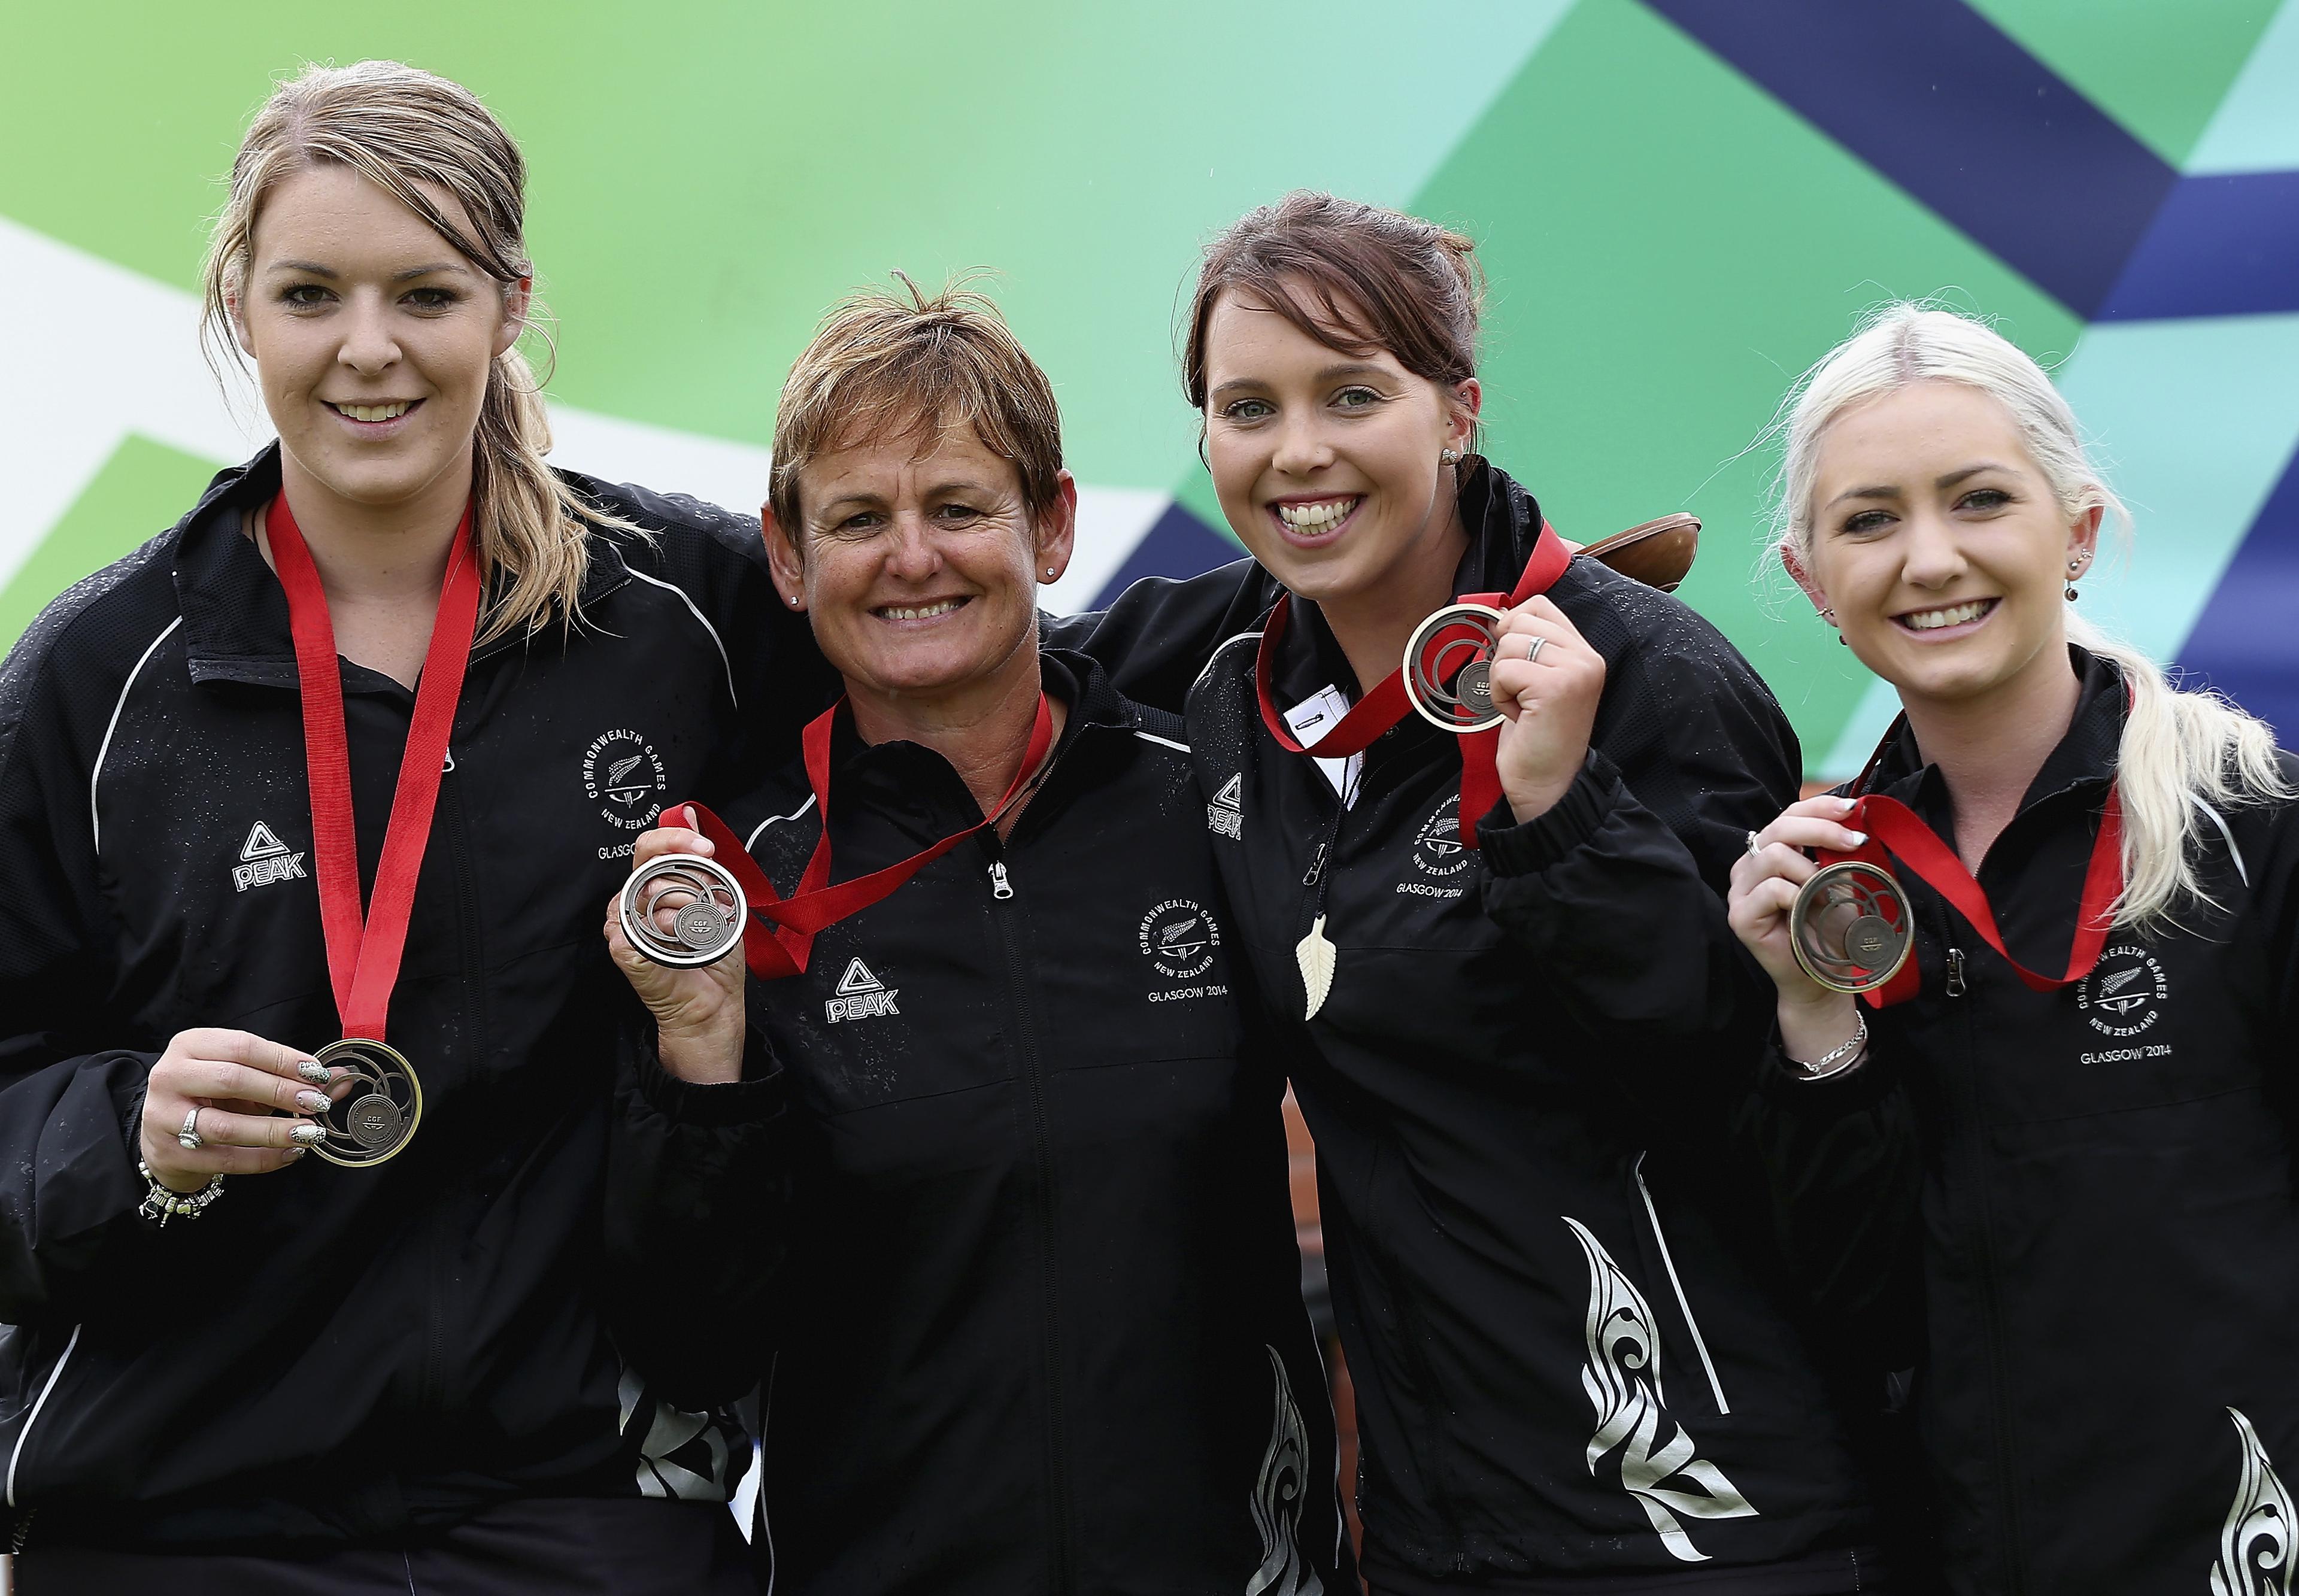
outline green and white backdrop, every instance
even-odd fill
[[[1242,210],[1298,186],[1324,187],[1456,223],[1480,239],[1493,284],[1484,360],[1493,455],[1532,484],[1559,528],[1585,539],[1679,508],[1707,521],[1703,556],[1683,595],[1722,625],[1777,687],[1820,775],[1855,764],[1880,727],[1886,696],[1762,568],[1760,520],[1772,461],[1750,446],[1790,379],[1881,298],[1931,294],[1982,312],[2055,370],[2138,517],[2135,546],[2085,589],[2087,610],[2299,731],[2299,0],[1459,0],[1440,9],[1353,1],[954,4],[562,0],[552,7],[415,0],[387,8],[89,2],[13,10],[0,112],[0,642],[13,637],[53,594],[172,523],[212,471],[261,441],[260,411],[244,387],[220,390],[197,351],[194,290],[204,230],[240,128],[273,79],[306,61],[397,56],[469,83],[522,139],[533,166],[529,239],[558,321],[554,398],[561,462],[748,506],[761,498],[775,391],[820,312],[846,288],[899,267],[923,279],[983,266],[1018,330],[1057,383],[1086,515],[1081,557],[1049,603],[1080,609],[1132,574],[1191,571],[1229,556],[1174,375],[1174,319],[1199,242]]]

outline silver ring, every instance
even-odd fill
[[[196,1121],[200,1109],[195,1106],[187,1113],[177,1138],[181,1147],[187,1151],[199,1150],[205,1144],[197,1129]]]
[[[1747,832],[1747,852],[1752,855],[1759,853],[1763,847],[1758,832],[1753,829]]]
[[[1545,636],[1536,635],[1531,637],[1525,658],[1528,664],[1535,662],[1540,653],[1548,640]]]

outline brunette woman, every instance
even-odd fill
[[[374,62],[304,72],[272,95],[240,148],[207,267],[209,325],[248,356],[279,442],[216,482],[177,527],[60,598],[15,646],[0,681],[0,1442],[19,1592],[708,1591],[747,1585],[724,1506],[726,1441],[704,1418],[669,1416],[610,1335],[608,1304],[634,1297],[602,1231],[609,1154],[682,1135],[635,1096],[616,1101],[593,917],[664,799],[709,783],[708,760],[736,724],[795,729],[767,685],[769,664],[802,675],[809,649],[753,559],[755,522],[550,470],[543,403],[518,344],[535,311],[521,234],[524,166],[511,138],[467,90],[425,72]],[[616,1323],[625,1352],[661,1358],[659,1326],[635,1313]]]
[[[1365,1575],[1382,1596],[1490,1590],[1842,1592],[1880,1589],[1863,1484],[1768,1244],[1760,1202],[1729,1159],[1718,1060],[1755,1045],[1753,990],[1727,927],[1720,890],[1747,831],[1795,792],[1797,750],[1772,696],[1728,643],[1685,606],[1564,546],[1525,488],[1478,454],[1477,274],[1469,241],[1420,219],[1302,193],[1242,218],[1208,250],[1190,314],[1185,374],[1222,509],[1258,566],[1128,593],[1093,638],[1158,691],[1176,674],[1170,642],[1249,615],[1187,690],[1189,736],[1238,935],[1296,1060],[1292,1082],[1316,1141],[1330,1274],[1358,1407]],[[1411,711],[1397,672],[1423,620],[1468,594],[1506,613],[1488,669],[1499,730],[1463,738]],[[1441,630],[1413,691],[1473,698],[1457,673],[1479,649]]]
[[[2299,1022],[2299,831],[2289,801],[2295,768],[2263,725],[2208,693],[2175,690],[2146,656],[2082,623],[2073,607],[2107,515],[2121,516],[2064,401],[2029,357],[1976,320],[1917,305],[1894,305],[1818,364],[1791,397],[1779,553],[1824,620],[1898,694],[1904,712],[1851,787],[1786,808],[1733,868],[1731,922],[1777,985],[1778,1048],[1767,1068],[1767,1138],[1797,1252],[1840,1307],[1875,1327],[1864,1341],[1921,1359],[1914,1401],[1952,1588],[1963,1592],[2281,1591],[2294,1581],[2293,1500],[2278,1471],[2299,1458],[2299,1185],[2295,1185],[2289,1040]],[[1839,988],[1888,973],[1888,958],[1846,973],[1809,928],[1803,962],[1790,942],[1792,906],[1821,865],[1807,851],[1863,856],[1893,874],[1908,902],[1909,962],[1864,1005]]]

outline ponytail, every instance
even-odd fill
[[[2237,806],[2288,801],[2294,794],[2278,765],[2271,728],[2212,691],[2176,689],[2153,658],[2127,643],[2111,638],[2081,617],[2069,616],[2070,639],[2116,667],[2129,694],[2129,707],[2117,756],[2117,783],[2123,817],[2122,860],[2123,889],[2112,910],[2115,924],[2143,933],[2170,927],[2190,907],[2220,908],[2203,885],[2197,858],[2221,838],[2228,810]]]

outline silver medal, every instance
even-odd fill
[[[1913,914],[1905,893],[1887,871],[1861,860],[1844,860],[1822,868],[1803,886],[1790,910],[1789,923],[1790,945],[1799,966],[1814,983],[1833,991],[1856,994],[1882,986],[1902,969],[1913,947]]]
[[[319,1063],[345,1073],[330,1089],[331,1105],[320,1118],[328,1135],[311,1149],[320,1159],[343,1167],[363,1167],[383,1162],[404,1148],[412,1138],[422,1118],[423,1101],[420,1083],[406,1056],[383,1042],[362,1038],[344,1038],[320,1049],[313,1056]]]
[[[1504,718],[1492,705],[1490,669],[1504,612],[1482,604],[1456,603],[1435,611],[1416,628],[1407,644],[1402,674],[1408,699],[1415,711],[1441,729],[1460,735],[1485,730],[1500,725]]]
[[[634,947],[652,961],[669,967],[693,968],[716,962],[741,942],[748,917],[746,897],[733,875],[715,861],[697,854],[664,854],[635,871],[625,883],[618,910],[625,935]]]

